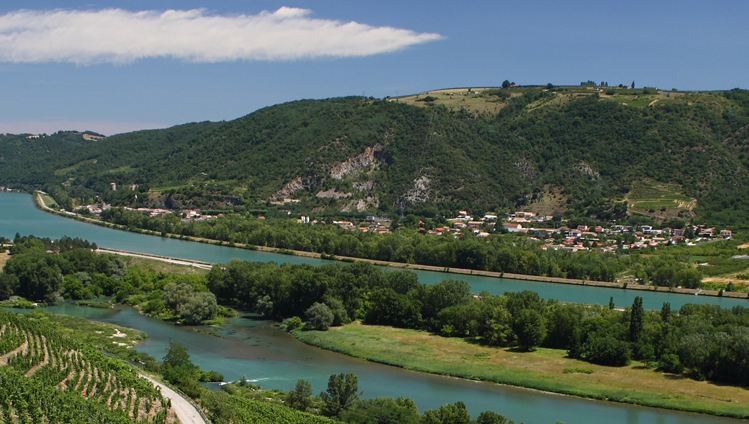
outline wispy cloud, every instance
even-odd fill
[[[110,9],[89,11],[67,10],[40,11],[20,10],[0,16],[0,61],[13,63],[28,62],[69,62],[79,64],[112,63],[127,63],[143,58],[168,57],[191,62],[216,62],[240,60],[275,61],[327,57],[366,56],[394,51],[441,38],[437,33],[418,33],[411,30],[388,27],[377,27],[355,22],[345,22],[311,17],[308,9],[283,7],[273,12],[262,12],[256,15],[213,15],[201,9],[133,12],[120,9]]]

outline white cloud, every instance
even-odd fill
[[[278,61],[322,57],[340,57],[365,56],[394,51],[441,38],[439,34],[419,33],[409,30],[390,27],[376,27],[361,23],[312,18],[308,9],[283,7],[273,12],[262,12],[256,15],[212,15],[201,9],[133,12],[120,9],[110,9],[90,11],[66,10],[42,11],[19,10],[0,16],[0,61],[13,63],[28,62],[69,62],[78,64],[111,63],[127,63],[141,58],[167,57],[193,62],[217,62],[239,60]]]

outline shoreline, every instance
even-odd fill
[[[528,378],[522,379],[527,385],[514,381],[512,376],[507,377],[507,371],[528,371],[517,367],[506,366],[506,371],[502,374],[493,376],[488,374],[469,374],[459,371],[441,371],[437,368],[446,366],[438,360],[428,361],[431,366],[421,366],[417,364],[409,364],[407,360],[402,363],[377,357],[377,353],[366,355],[359,355],[348,350],[346,346],[336,346],[333,341],[326,342],[315,336],[304,337],[304,332],[296,330],[288,333],[296,340],[309,346],[354,358],[378,364],[416,372],[480,383],[488,383],[545,394],[571,397],[588,400],[617,403],[641,407],[675,411],[738,419],[745,419],[749,416],[749,412],[722,410],[715,408],[683,405],[679,405],[680,397],[687,402],[691,399],[680,396],[675,397],[666,393],[635,390],[622,394],[620,389],[614,387],[593,389],[591,394],[583,394],[584,388],[565,389],[562,383],[557,383],[559,388],[556,392],[553,387],[541,387],[544,377]],[[657,396],[653,399],[647,399],[647,395]]]
[[[146,235],[169,238],[208,244],[267,252],[285,254],[316,259],[346,262],[350,263],[356,261],[372,263],[377,266],[408,270],[418,270],[461,275],[470,275],[547,283],[562,284],[644,291],[733,298],[749,298],[749,293],[731,292],[723,292],[712,290],[662,287],[650,285],[609,282],[581,279],[573,279],[543,276],[457,268],[395,262],[345,256],[335,256],[335,259],[325,259],[321,253],[252,245],[171,234],[162,235],[153,231],[139,229],[136,233]],[[126,227],[72,213],[65,213],[53,210],[44,204],[39,193],[35,192],[32,197],[35,205],[45,211],[60,216],[123,231],[129,231]],[[126,253],[130,256],[141,255],[155,259],[159,258],[205,265],[214,265],[207,262],[185,260],[185,259],[112,249],[107,249],[116,252]]]

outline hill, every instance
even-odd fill
[[[659,219],[679,217],[724,225],[744,225],[749,209],[748,171],[749,167],[749,92],[737,89],[717,92],[686,92],[583,85],[577,87],[529,87],[450,89],[396,98],[377,99],[356,97],[297,101],[265,108],[231,122],[187,124],[163,130],[133,132],[64,147],[65,153],[37,161],[29,149],[19,151],[16,160],[0,162],[0,183],[46,189],[62,206],[71,207],[100,199],[113,204],[136,206],[196,207],[241,211],[284,207],[294,212],[355,213],[395,213],[403,210],[423,215],[452,215],[461,208],[478,213],[525,208],[546,214],[586,216],[608,221],[636,213]]]

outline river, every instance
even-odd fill
[[[64,313],[117,324],[145,331],[150,337],[135,348],[162,358],[170,340],[186,346],[194,362],[203,368],[221,372],[227,380],[235,380],[243,376],[266,388],[292,389],[297,380],[302,378],[311,382],[316,392],[324,390],[330,373],[356,373],[365,398],[384,396],[413,398],[421,411],[460,400],[464,402],[473,416],[484,410],[494,410],[518,422],[529,424],[552,424],[557,422],[591,424],[605,421],[609,424],[723,424],[740,422],[737,420],[561,396],[481,382],[474,382],[414,372],[355,359],[302,344],[268,322],[247,317],[233,318],[220,330],[222,338],[201,334],[140,315],[131,308],[104,310],[65,305],[48,308],[52,312]],[[58,238],[65,235],[87,239],[104,247],[214,262],[223,262],[233,257],[240,259],[318,264],[326,261],[173,240],[118,231],[79,222],[38,211],[33,205],[29,195],[14,193],[0,193],[0,234],[10,238],[16,233]],[[481,277],[451,276],[469,281],[475,292],[488,288],[495,292],[528,289],[535,290],[545,297],[554,297],[564,300],[607,303],[610,295],[623,304],[634,295],[623,290],[538,283]],[[659,307],[660,295],[677,307],[690,301],[713,301],[724,306],[746,303],[739,300],[638,292],[654,308]],[[423,282],[435,282],[446,277],[443,273],[417,272]],[[567,290],[576,290],[573,295],[566,294]]]
[[[16,233],[56,239],[63,236],[78,237],[94,242],[101,247],[217,263],[227,262],[233,258],[253,261],[303,263],[317,265],[332,262],[319,259],[241,249],[140,234],[112,229],[82,222],[44,212],[35,207],[29,194],[0,192],[0,236],[12,239]],[[749,305],[749,300],[743,299],[631,290],[530,281],[425,271],[415,271],[420,281],[427,284],[433,284],[447,278],[466,280],[476,294],[485,291],[494,294],[501,294],[507,291],[533,290],[543,297],[557,299],[561,301],[606,304],[612,296],[617,306],[632,305],[635,296],[643,297],[643,306],[648,309],[660,309],[664,302],[670,302],[672,309],[676,310],[686,303],[712,303],[727,308],[737,305]]]

